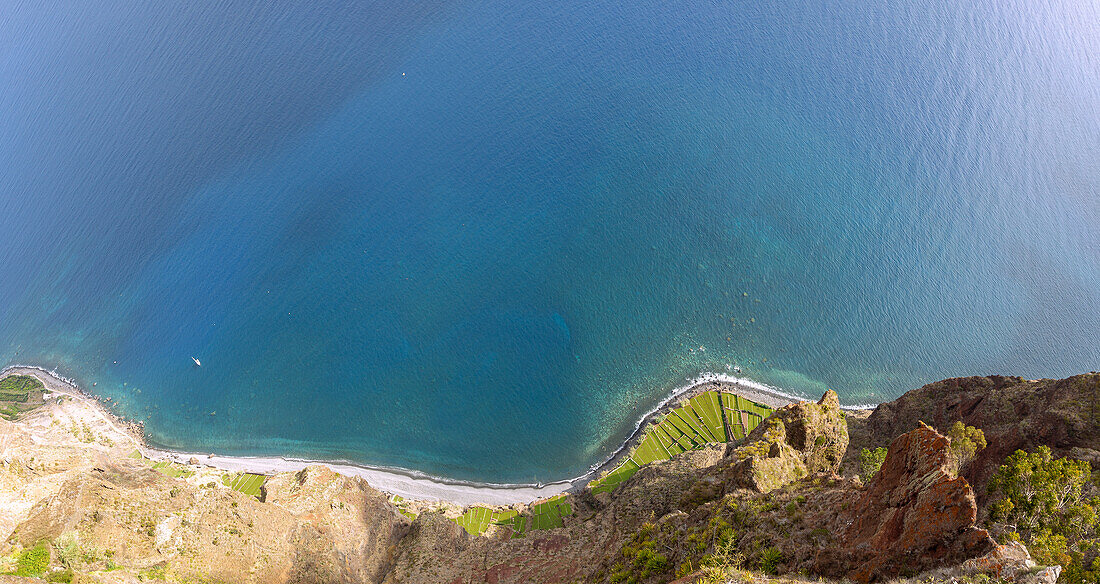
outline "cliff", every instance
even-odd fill
[[[134,454],[136,438],[89,400],[65,397],[40,400],[0,423],[0,572],[24,573],[33,560],[39,577],[76,582],[438,582],[442,583],[693,582],[716,576],[748,578],[763,574],[874,581],[913,577],[942,580],[980,573],[1050,579],[1051,572],[1037,573],[1022,547],[998,546],[980,524],[983,484],[1013,448],[1041,444],[1090,457],[1097,451],[1097,417],[1088,409],[1097,403],[1100,374],[1057,381],[991,377],[944,381],[915,390],[867,415],[846,414],[831,391],[816,403],[805,402],[780,408],[742,440],[690,449],[669,459],[647,464],[609,491],[580,490],[548,505],[486,510],[479,529],[466,528],[454,521],[464,510],[444,503],[402,501],[321,466],[269,477],[257,497],[229,488],[223,472],[197,464],[158,468]],[[950,441],[935,430],[960,419],[985,429],[990,445],[957,476],[950,462]],[[865,484],[850,471],[854,449],[878,445],[889,446],[882,469]],[[554,517],[545,529],[522,531],[510,517]],[[40,579],[7,577],[7,581],[32,582]]]

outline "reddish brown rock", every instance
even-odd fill
[[[846,576],[860,582],[877,581],[969,559],[988,552],[995,544],[987,532],[976,527],[977,505],[973,491],[965,478],[951,476],[948,439],[924,425],[894,440],[881,469],[864,491],[845,512],[847,526],[840,539],[843,547],[823,554],[819,561],[824,572],[844,571]]]
[[[1019,449],[1031,450],[1040,445],[1047,445],[1059,456],[1071,455],[1085,459],[1094,459],[1100,465],[1100,431],[1100,373],[1090,373],[1059,380],[1026,380],[1019,377],[992,376],[955,378],[939,381],[911,391],[894,401],[879,405],[865,422],[859,422],[852,427],[853,443],[849,456],[857,457],[860,448],[882,446],[922,421],[944,431],[957,420],[982,429],[989,444],[963,471],[962,475],[977,488],[980,505],[984,496],[984,485],[1008,455]]]

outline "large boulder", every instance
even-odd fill
[[[837,394],[830,390],[817,403],[803,402],[781,407],[749,434],[741,445],[729,449],[726,456],[729,461],[725,468],[724,479],[729,487],[751,489],[765,493],[815,473],[836,473],[848,445],[847,427]]]
[[[847,525],[839,539],[843,545],[819,557],[820,571],[862,582],[883,580],[977,557],[993,549],[995,543],[986,531],[976,527],[977,506],[973,490],[965,478],[953,476],[951,469],[950,441],[927,425],[921,426],[893,440],[881,469],[871,480],[866,488],[842,514]]]

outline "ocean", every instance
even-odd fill
[[[37,364],[73,378],[123,416],[142,421],[151,444],[188,451],[288,456],[404,468],[469,481],[542,482],[575,476],[617,447],[643,413],[675,389],[706,373],[738,376],[807,398],[834,388],[848,404],[879,402],[941,377],[993,374],[1056,378],[1100,367],[1100,6],[1076,1],[830,2],[492,1],[135,3],[105,0],[61,8],[9,3],[0,15],[0,364]]]

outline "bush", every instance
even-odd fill
[[[1018,539],[1026,545],[1036,562],[1046,565],[1058,564],[1063,566],[1064,571],[1059,581],[1072,583],[1100,581],[1100,519],[1098,513],[1100,498],[1097,487],[1091,483],[1091,468],[1087,462],[1068,458],[1054,458],[1048,446],[1041,446],[1031,453],[1020,450],[1009,456],[989,482],[991,520],[1002,524],[1008,539]]]
[[[873,450],[865,448],[860,451],[859,459],[860,463],[860,477],[866,483],[879,471],[887,455],[887,448],[880,447]]]
[[[951,441],[951,449],[954,460],[956,474],[962,471],[978,452],[988,446],[983,430],[972,426],[966,426],[960,421],[956,421],[946,434]]]
[[[772,575],[776,574],[778,565],[783,561],[783,554],[781,550],[775,547],[768,547],[761,552],[759,563],[761,571],[767,574]]]
[[[16,570],[14,575],[23,577],[40,577],[45,573],[49,565],[50,559],[50,551],[47,543],[44,541],[38,543],[36,546],[23,550],[18,557]]]
[[[82,556],[78,534],[74,531],[70,531],[63,534],[54,541],[54,549],[61,564],[68,568],[75,568],[80,560]]]

